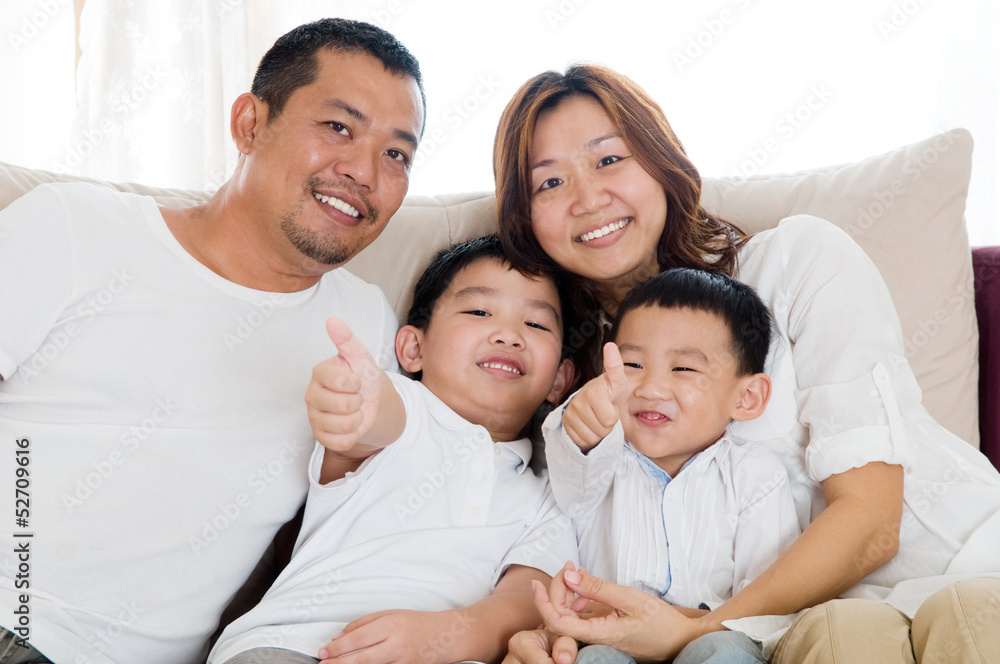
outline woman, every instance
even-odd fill
[[[795,485],[797,510],[805,532],[772,567],[723,605],[699,617],[686,616],[636,590],[607,583],[576,571],[560,575],[553,583],[546,622],[562,639],[545,632],[523,633],[511,641],[511,660],[572,662],[578,640],[611,645],[646,659],[670,659],[696,637],[731,626],[763,641],[768,653],[789,622],[761,617],[793,614],[812,606],[781,639],[772,658],[776,662],[1000,661],[1000,579],[976,576],[1000,576],[1000,475],[980,453],[936,424],[920,404],[920,391],[904,357],[898,319],[878,271],[847,235],[827,222],[805,215],[784,220],[778,228],[749,237],[733,225],[707,214],[700,205],[701,180],[659,107],[631,80],[600,66],[574,66],[564,74],[545,72],[526,82],[504,110],[495,140],[494,161],[501,235],[513,260],[527,270],[562,269],[576,276],[580,306],[594,306],[611,316],[630,287],[666,268],[684,266],[724,272],[752,285],[770,307],[777,328],[767,368],[775,389],[762,420],[733,428],[738,435],[767,444],[783,458]],[[579,617],[562,600],[567,589],[616,608],[610,615],[590,622]],[[989,613],[968,610],[978,602],[993,607]]]

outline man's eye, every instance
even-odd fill
[[[394,160],[402,162],[405,166],[409,166],[410,162],[409,156],[405,153],[399,150],[392,149],[387,151],[387,155]]]

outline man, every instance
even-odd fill
[[[0,543],[0,662],[201,662],[218,617],[282,524],[294,515],[306,494],[306,464],[314,443],[302,399],[313,366],[334,353],[323,323],[332,314],[346,319],[384,367],[392,368],[396,320],[380,291],[337,268],[374,240],[403,201],[425,114],[419,67],[412,55],[388,33],[363,23],[331,18],[297,28],[278,40],[261,61],[251,90],[232,106],[231,129],[240,157],[233,176],[205,205],[179,210],[158,209],[154,201],[83,184],[43,185],[0,213],[0,473],[16,481],[23,507]]]

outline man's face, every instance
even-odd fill
[[[292,92],[280,114],[269,123],[261,122],[253,141],[251,187],[260,190],[253,195],[265,206],[262,218],[272,233],[280,232],[293,263],[307,262],[306,270],[322,272],[344,263],[373,241],[402,203],[408,187],[409,174],[424,116],[418,86],[412,78],[387,72],[377,59],[366,54],[321,49],[316,55],[319,64],[317,80]]]

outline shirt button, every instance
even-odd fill
[[[482,513],[482,508],[478,506],[476,506],[471,509],[471,514],[476,517],[480,516]]]
[[[501,455],[501,451],[499,447],[494,447],[494,450],[495,456],[499,456]]]

